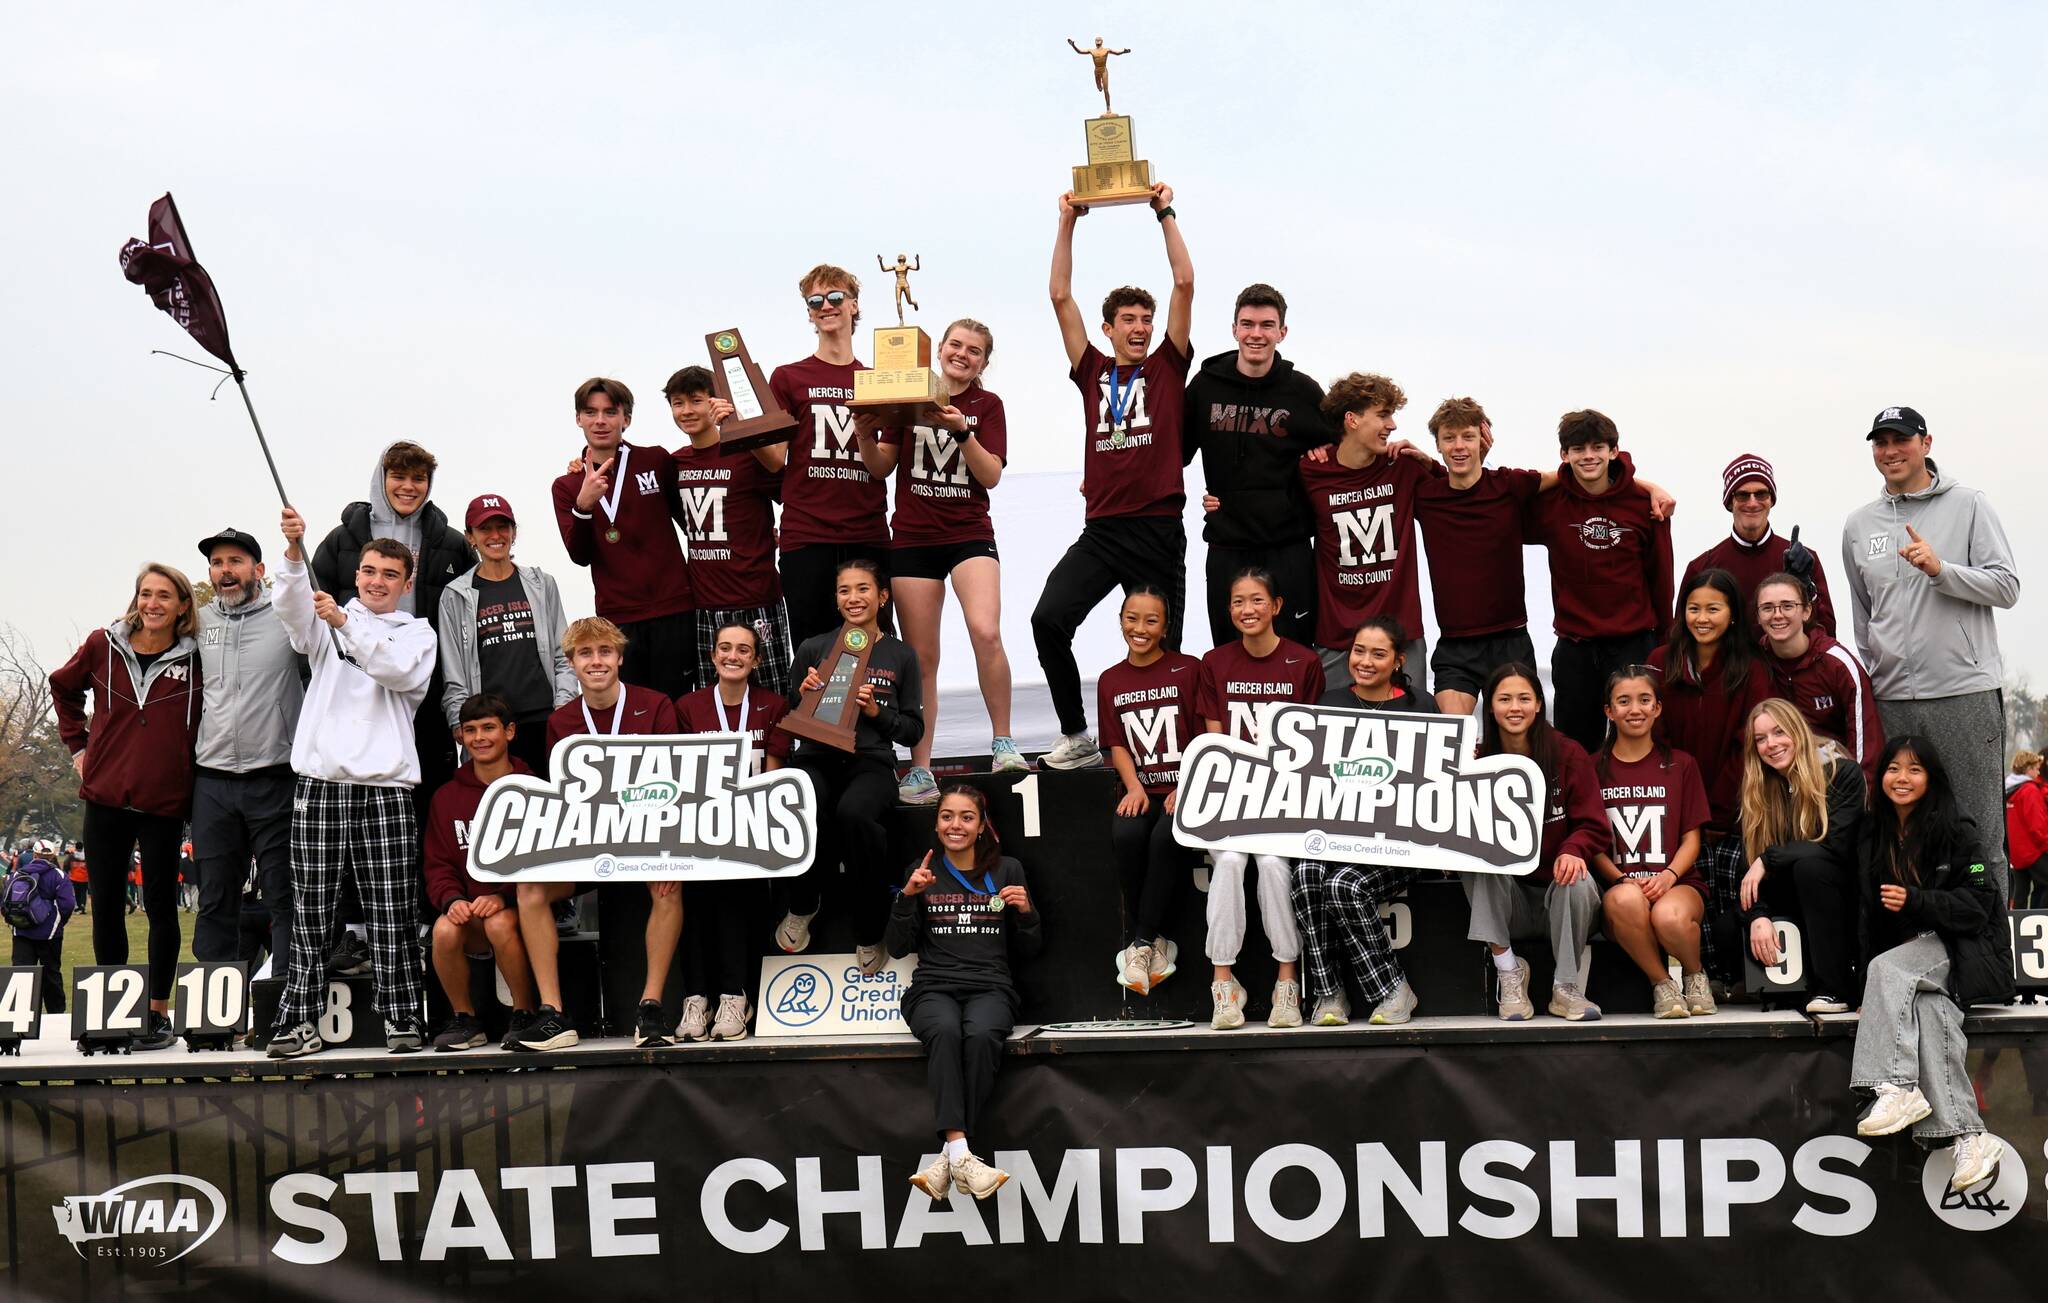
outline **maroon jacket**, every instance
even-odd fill
[[[49,676],[60,736],[73,755],[86,754],[80,797],[95,804],[184,819],[190,814],[194,770],[193,757],[204,700],[196,639],[183,635],[153,662],[145,675],[130,647],[124,621],[91,632],[73,658]],[[88,724],[86,698],[92,692],[93,710]]]
[[[1557,771],[1545,790],[1546,807],[1538,863],[1525,880],[1546,883],[1554,881],[1554,865],[1560,854],[1574,854],[1586,862],[1590,874],[1593,857],[1611,849],[1611,832],[1600,781],[1591,759],[1579,744],[1561,733],[1552,732],[1558,747]]]
[[[437,912],[445,912],[456,900],[474,900],[491,893],[514,899],[512,884],[500,882],[485,883],[469,875],[466,864],[471,828],[487,786],[476,776],[473,762],[466,762],[432,796],[424,836],[424,871],[428,900]],[[511,773],[532,774],[530,768],[516,757],[511,757]]]
[[[1873,790],[1877,779],[1876,766],[1885,742],[1885,732],[1878,714],[1872,681],[1853,651],[1821,629],[1809,632],[1809,646],[1804,656],[1781,660],[1765,649],[1761,655],[1769,666],[1774,692],[1795,704],[1813,729],[1839,742],[1862,767],[1866,785]]]
[[[1525,519],[1525,542],[1542,545],[1549,551],[1555,631],[1561,637],[1584,639],[1650,633],[1662,641],[1669,627],[1674,597],[1669,523],[1651,518],[1649,493],[1635,481],[1632,462],[1624,455],[1614,459],[1609,490],[1598,497],[1579,487],[1569,465],[1560,465],[1558,486],[1536,497]]]
[[[1753,629],[1756,624],[1754,598],[1758,585],[1769,576],[1785,569],[1783,559],[1791,541],[1771,531],[1758,545],[1746,543],[1731,532],[1729,536],[1693,560],[1680,574],[1680,580],[1703,569],[1716,568],[1728,571],[1737,581],[1745,607],[1744,623]],[[1831,635],[1836,632],[1836,622],[1826,578],[1818,556],[1815,552],[1812,576],[1817,590],[1814,605],[1814,622]],[[1682,602],[1686,594],[1676,593],[1677,600]]]
[[[1747,720],[1757,705],[1772,695],[1769,672],[1763,664],[1752,662],[1747,683],[1731,696],[1724,689],[1725,658],[1718,658],[1702,675],[1691,663],[1682,667],[1675,682],[1660,683],[1662,733],[1668,745],[1694,758],[1708,793],[1710,814],[1707,830],[1725,834],[1739,825],[1740,786],[1749,742]],[[1654,649],[1647,662],[1661,673],[1669,667],[1669,646]]]

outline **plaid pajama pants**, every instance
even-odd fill
[[[1701,960],[1703,969],[1712,977],[1732,985],[1742,977],[1742,937],[1737,910],[1741,878],[1747,867],[1742,854],[1742,836],[1738,833],[1730,833],[1702,851],[1698,867],[1709,888],[1701,924]]]
[[[375,984],[375,1010],[388,1020],[421,1018],[423,982],[418,945],[420,854],[411,789],[337,783],[300,776],[296,780],[290,847],[294,897],[290,973],[274,1027],[280,1035],[301,1022],[317,1023],[325,1002],[327,944],[344,877],[353,874],[366,920]]]
[[[754,683],[795,705],[791,667],[794,649],[785,605],[779,598],[773,605],[722,609],[700,609],[695,611],[698,682],[700,687],[713,685],[718,681],[712,655],[717,629],[728,624],[741,624],[753,629],[757,638],[759,653],[757,667],[752,676]]]
[[[1295,862],[1293,898],[1311,1000],[1316,1001],[1341,995],[1345,987],[1337,963],[1346,960],[1370,1003],[1377,1004],[1390,996],[1404,979],[1378,911],[1380,905],[1403,892],[1420,871],[1408,866],[1345,863],[1332,866],[1311,859]]]

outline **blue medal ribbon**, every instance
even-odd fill
[[[942,856],[942,861],[950,874],[970,893],[979,892],[990,899],[992,908],[1000,910],[1004,905],[994,886],[992,873],[985,874],[983,884],[978,886],[962,873],[951,861],[949,857]]]
[[[1117,365],[1113,360],[1109,369],[1109,385],[1108,412],[1112,433],[1125,426],[1125,416],[1131,394],[1142,370],[1142,363],[1135,367],[1131,382],[1120,385]]]

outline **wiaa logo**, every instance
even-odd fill
[[[2015,1146],[1987,1133],[1987,1137],[2003,1145],[2002,1156],[1994,1179],[1958,1194],[1948,1186],[1954,1172],[1954,1152],[1951,1146],[1930,1152],[1924,1162],[1921,1181],[1923,1194],[1935,1216],[1952,1227],[1970,1231],[1988,1231],[2004,1225],[2017,1217],[2028,1199],[2029,1177],[2024,1160]]]
[[[218,1188],[203,1180],[178,1173],[136,1178],[99,1194],[65,1196],[62,1204],[51,1205],[57,1228],[82,1258],[138,1260],[167,1264],[191,1253],[209,1240],[226,1220],[226,1201]],[[168,1186],[186,1193],[149,1193],[150,1187]],[[202,1200],[211,1216],[202,1228]]]

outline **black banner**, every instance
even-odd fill
[[[1742,1298],[2022,1298],[2048,1275],[2042,1123],[2029,1077],[2048,1087],[2042,1037],[1979,1035],[1972,1067],[1989,1070],[1987,1122],[2010,1146],[1999,1182],[1968,1200],[1945,1195],[1946,1164],[1901,1137],[1866,1142],[1853,1136],[1847,1039],[1757,1038],[1228,1049],[1105,1049],[1011,1056],[981,1149],[1014,1176],[990,1201],[934,1205],[906,1181],[934,1140],[918,1058],[736,1062],[291,1081],[15,1089],[3,1097],[7,1288],[14,1297],[107,1299],[191,1291],[208,1298],[426,1299],[583,1297],[789,1298],[791,1289],[860,1300],[931,1289],[1004,1299],[1238,1298],[1283,1287],[1287,1297]]]

